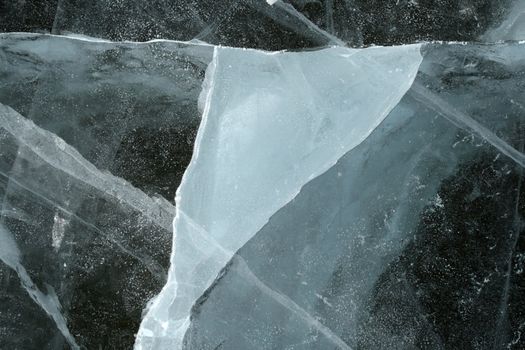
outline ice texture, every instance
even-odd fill
[[[138,349],[407,349],[525,349],[523,221],[524,112],[523,77],[524,4],[522,0],[242,0],[220,1],[182,0],[29,0],[0,2],[0,32],[45,32],[55,34],[0,33],[0,349],[128,349],[133,346],[142,316],[146,316],[135,344]],[[179,234],[172,239],[175,192],[190,161],[201,113],[205,112],[193,160],[178,195],[175,228]],[[420,65],[419,45],[359,50],[343,48],[412,43],[424,40],[465,41],[420,45],[425,58]],[[303,52],[269,52],[219,47],[213,45],[272,50],[299,50]]]
[[[204,110],[192,160],[177,191],[173,249],[168,280],[160,295],[155,298],[144,319],[137,337],[135,349],[167,349],[180,348],[189,323],[190,309],[231,258],[268,220],[276,211],[295,197],[303,185],[328,169],[344,154],[361,143],[383,120],[396,105],[411,85],[422,59],[419,44],[395,47],[377,47],[366,49],[352,49],[336,47],[318,51],[301,53],[283,52],[273,53],[217,47],[206,77]],[[317,324],[313,318],[307,322]],[[340,344],[334,336],[334,344]]]
[[[343,43],[351,46],[411,43],[424,40],[438,40],[475,41],[480,39],[488,28],[497,27],[502,24],[508,14],[513,17],[512,4],[522,4],[522,0],[330,0],[281,0],[277,1],[255,0],[206,1],[200,0],[121,0],[117,1],[109,0],[84,1],[74,0],[27,0],[23,1],[6,1],[0,5],[0,31],[46,31],[55,34],[73,33],[114,40],[144,41],[158,38],[180,40],[199,40],[215,44],[271,50],[319,47]]]
[[[198,99],[205,70],[214,53],[212,46],[161,41],[146,43],[115,43],[89,38],[73,38],[32,34],[0,34],[0,224],[2,228],[0,256],[0,349],[61,349],[76,346],[91,349],[131,348],[147,301],[160,291],[165,282],[169,265],[175,189],[190,158],[197,127],[199,123]]]
[[[509,8],[507,11],[507,15],[501,23],[494,28],[489,30],[484,34],[483,39],[488,41],[497,42],[495,41],[518,40],[525,40],[525,3],[522,1],[515,1]]]
[[[24,267],[20,262],[20,252],[12,234],[0,223],[0,260],[16,272],[20,278],[21,284],[30,296],[55,322],[57,327],[64,337],[71,348],[77,350],[79,347],[67,328],[66,320],[61,313],[61,306],[52,287],[48,287],[48,294],[43,294],[33,282]]]
[[[2,235],[16,247],[2,253],[1,260],[17,272],[21,284],[40,307],[53,318],[57,327],[73,348],[78,348],[66,326],[66,317],[61,312],[63,307],[82,345],[96,341],[88,336],[95,328],[91,322],[101,320],[101,324],[112,327],[99,313],[111,313],[109,307],[122,308],[112,295],[116,286],[130,302],[135,299],[139,304],[127,312],[140,314],[140,300],[144,303],[152,287],[161,285],[165,280],[166,271],[162,255],[156,248],[170,238],[169,222],[173,208],[167,201],[150,198],[121,179],[99,171],[63,140],[40,128],[8,107],[0,105],[1,162],[0,171],[3,202],[2,207]],[[44,342],[32,335],[30,339],[11,337],[1,337],[2,348],[44,348]],[[7,314],[1,319],[4,329],[16,328],[16,323],[23,321],[31,325],[32,319],[24,319],[27,301],[14,302],[17,317]],[[52,341],[53,329],[48,331],[49,348],[60,346]],[[1,291],[11,298],[24,297],[7,289]],[[112,335],[107,332],[99,342],[110,342]],[[16,279],[9,283],[9,273],[2,271],[8,285],[16,283]],[[107,278],[107,282],[95,283],[91,280]],[[115,285],[105,290],[98,290],[108,283]],[[120,272],[119,264],[130,265]],[[43,293],[40,286],[45,286],[49,293]],[[82,322],[92,325],[86,330]],[[130,315],[124,314],[119,317],[124,320]],[[123,272],[125,278],[119,282],[119,277]],[[97,294],[105,300],[97,301]],[[112,332],[119,332],[116,326]],[[34,347],[28,341],[35,341]],[[103,277],[110,272],[111,277]],[[36,322],[35,327],[43,327]]]
[[[136,186],[151,194],[159,194],[169,200],[173,200],[176,188],[191,154],[195,131],[200,121],[200,115],[196,102],[200,92],[205,69],[212,58],[213,47],[206,45],[190,45],[182,43],[161,41],[142,44],[106,42],[90,38],[76,39],[44,35],[24,34],[0,34],[0,75],[0,102],[8,105],[43,128],[56,134],[78,150],[85,158],[96,166],[126,179]]]
[[[521,297],[523,290],[523,220],[525,209],[521,187],[524,167],[524,131],[523,86],[525,65],[523,44],[505,44],[490,46],[448,44],[424,46],[424,59],[415,82],[401,101],[368,138],[340,158],[336,165],[306,184],[295,198],[283,207],[237,252],[195,304],[183,345],[184,349],[474,349],[522,349],[525,345],[522,335],[525,306]]]

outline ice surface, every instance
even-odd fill
[[[427,89],[417,82],[411,89],[411,93],[414,98],[420,102],[428,106],[449,120],[458,127],[463,129],[476,135],[493,146],[504,155],[510,158],[522,167],[525,167],[525,154],[510,145],[500,138],[492,131],[468,115],[456,109],[447,102],[435,94],[430,93]]]
[[[41,129],[10,108],[0,104],[0,125],[7,132],[15,137],[20,145],[29,149],[44,162],[59,171],[76,180],[104,193],[104,195],[114,197],[116,201],[124,203],[128,206],[140,212],[146,217],[160,226],[168,230],[171,216],[175,208],[168,202],[164,200],[156,200],[149,197],[141,191],[134,188],[125,181],[110,174],[101,172],[79,154],[76,150],[65,143],[65,141],[52,134]]]
[[[174,223],[174,239],[170,273],[167,284],[154,301],[141,325],[136,344],[137,349],[179,348],[189,323],[190,309],[235,252],[257,232],[278,209],[295,197],[303,185],[331,167],[339,157],[361,143],[396,105],[411,85],[421,61],[420,45],[399,47],[360,49],[335,48],[303,53],[272,53],[216,47],[213,64],[207,70],[205,108],[192,160],[177,194],[177,213]]]
[[[26,270],[20,262],[20,252],[11,233],[0,223],[0,259],[17,273],[21,281],[22,286],[24,287],[32,299],[47,313],[51,316],[60,331],[73,350],[80,349],[67,327],[66,321],[61,313],[61,307],[56,296],[50,286],[47,295],[41,292],[35,285],[29,276]]]
[[[2,63],[0,67],[0,102],[9,105],[41,127],[54,133],[71,145],[99,169],[105,169],[151,194],[159,194],[172,201],[176,188],[190,157],[195,131],[201,119],[196,102],[201,89],[202,78],[213,53],[213,48],[207,45],[191,45],[172,42],[153,42],[148,44],[114,43],[29,34],[4,34],[0,39],[0,51]]]
[[[61,349],[75,342],[83,348],[131,348],[146,302],[160,290],[165,282],[169,265],[175,189],[190,158],[200,115],[197,104],[205,69],[213,54],[212,46],[161,41],[141,44],[107,42],[91,38],[72,38],[31,34],[0,34],[0,221],[5,231],[10,233],[20,252],[17,259],[0,262],[0,349]]]
[[[45,31],[57,34],[75,33],[114,40],[126,40],[143,41],[157,38],[183,40],[197,39],[211,43],[239,47],[249,47],[270,50],[321,47],[325,45],[345,43],[351,46],[411,43],[424,40],[437,40],[476,41],[489,29],[503,24],[510,8],[513,3],[521,4],[523,0],[398,0],[327,0],[323,1],[301,0],[241,0],[219,1],[185,0],[151,0],[146,2],[138,0],[99,0],[86,2],[77,0],[27,0],[4,2],[0,12],[0,31]]]
[[[521,337],[524,305],[520,296],[523,290],[523,249],[521,221],[525,212],[521,187],[523,172],[524,112],[512,101],[523,100],[523,76],[509,73],[524,70],[524,44],[503,44],[497,46],[431,45],[424,47],[425,56],[416,80],[407,94],[368,138],[347,153],[329,170],[303,187],[297,197],[273,215],[266,225],[238,251],[219,274],[216,280],[194,305],[183,349],[317,349],[498,348],[521,349],[525,344]],[[468,65],[468,75],[453,74]],[[506,57],[505,65],[500,63],[499,57]],[[456,61],[459,66],[442,64]]]
[[[525,40],[525,3],[522,1],[514,1],[513,5],[508,9],[506,19],[497,27],[488,31],[484,36],[484,40],[490,41],[521,40]]]
[[[491,45],[495,42],[525,40],[522,0],[328,0],[136,1],[29,0],[0,2],[0,32],[41,31],[68,36],[15,33],[0,35],[0,345],[1,349],[130,348],[144,314],[136,348],[240,349],[525,348],[523,289],[524,282],[522,168],[525,163],[524,145],[523,47],[515,42]],[[175,191],[190,160],[202,110],[205,115],[192,163],[179,192],[175,239],[171,238]],[[390,44],[409,44],[423,40],[461,40],[467,43],[423,44],[423,63],[417,46],[355,50],[343,48]],[[270,50],[327,49],[313,52],[267,52],[215,47],[211,44]],[[174,248],[169,281],[162,294],[144,309],[146,303],[166,282],[171,244]],[[199,103],[205,71],[212,59]],[[419,65],[417,82],[410,84]]]
[[[173,207],[166,201],[152,199],[123,180],[101,172],[61,139],[41,129],[8,107],[0,104],[0,118],[1,152],[0,171],[3,198],[2,213],[2,242],[7,243],[2,250],[2,261],[17,272],[23,286],[40,307],[54,319],[58,328],[72,347],[78,348],[66,325],[57,296],[49,293],[55,289],[70,311],[82,305],[78,297],[84,278],[90,275],[103,277],[103,270],[97,272],[96,265],[104,266],[104,259],[115,262],[115,258],[128,260],[137,275],[142,268],[149,277],[143,277],[144,282],[158,285],[164,283],[166,271],[163,266],[162,253],[151,249],[170,236],[169,224]],[[41,292],[34,279],[50,291],[47,295]],[[10,343],[14,339],[2,339],[2,345],[8,347]],[[3,215],[5,209],[21,215]],[[139,285],[138,275],[129,282]],[[7,318],[1,320],[5,328],[10,323]],[[73,315],[72,319],[77,320],[87,315]],[[119,274],[116,270],[111,277],[116,279]],[[152,242],[144,242],[148,235]],[[122,292],[129,288],[122,284]],[[57,242],[57,229],[61,236]],[[84,292],[94,287],[90,285]],[[149,288],[145,285],[145,293]]]

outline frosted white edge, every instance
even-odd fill
[[[259,51],[215,47],[212,62],[207,70],[203,90],[205,97],[203,116],[196,140],[192,159],[177,190],[173,248],[168,281],[158,296],[151,301],[136,338],[135,349],[180,349],[189,323],[191,308],[237,250],[259,231],[273,214],[293,199],[299,192],[302,186],[334,165],[340,157],[359,144],[375,129],[396,105],[412,85],[422,59],[420,52],[421,44],[353,49],[337,47],[316,51],[297,53],[267,53]],[[316,68],[305,67],[323,61],[331,81],[316,81]],[[339,100],[339,106],[347,102],[346,96],[351,104],[334,112],[322,109]],[[343,64],[346,69],[341,72],[333,71],[330,63]],[[327,92],[337,95],[323,105],[327,87],[334,89]],[[296,130],[303,138],[296,140],[285,132]],[[343,79],[355,76],[359,83],[347,84]],[[273,164],[277,169],[258,168],[258,164]],[[250,161],[242,151],[252,145]],[[270,158],[264,153],[276,151],[279,159]],[[255,84],[253,92],[244,84],[247,80]],[[314,102],[307,99],[315,100],[318,93],[324,97]],[[230,193],[237,191],[237,184],[241,187],[237,196]],[[273,183],[282,179],[291,184]],[[282,70],[272,75],[273,68]],[[309,77],[317,84],[308,84]],[[304,116],[304,125],[297,122]],[[314,137],[321,137],[321,141],[313,141]],[[341,86],[346,93],[339,94]],[[291,111],[281,110],[289,106]],[[276,137],[274,141],[266,139]]]
[[[281,52],[287,52],[287,50],[270,51],[266,50],[242,47],[238,47],[223,45],[216,45],[207,43],[201,40],[193,40],[185,41],[181,40],[159,39],[154,39],[146,41],[134,41],[130,40],[114,41],[77,34],[73,33],[66,35],[43,33],[19,32],[0,32],[0,40],[4,39],[23,38],[39,37],[46,38],[68,39],[74,41],[80,41],[92,43],[117,45],[121,44],[138,45],[147,45],[155,43],[171,43],[184,45],[201,46],[213,48],[215,47],[228,48],[247,51],[266,52],[264,53],[273,54]],[[520,44],[524,44],[525,40],[507,40],[497,39],[499,40],[480,42],[456,41],[434,40],[411,44],[409,45],[418,45],[422,46],[430,44],[465,45],[473,44],[480,45],[487,45],[500,44],[508,41]],[[341,47],[341,45],[330,45],[323,48],[304,49],[311,51],[320,50],[331,47]],[[365,48],[380,47],[390,47],[392,46],[371,45]]]
[[[123,179],[106,172],[102,172],[82,156],[76,149],[54,134],[37,126],[31,121],[9,107],[0,103],[0,127],[8,131],[22,144],[30,149],[48,164],[72,177],[93,187],[143,213],[160,226],[170,231],[172,226],[166,223],[168,213],[174,213],[174,206],[163,198],[159,197],[152,198]]]
[[[131,41],[127,40],[119,41],[112,41],[104,39],[73,33],[63,35],[44,33],[16,32],[0,32],[0,40],[4,37],[8,38],[17,37],[45,37],[54,38],[93,43],[110,44],[116,45],[120,44],[141,45],[146,45],[154,43],[170,43],[195,46],[201,46],[213,48],[214,47],[223,47],[227,48],[230,46],[216,45],[210,44],[200,40],[195,40],[185,41],[165,39],[154,39],[146,41]],[[259,49],[247,48],[237,48],[242,50],[259,51],[272,53],[285,51],[286,50],[276,51],[267,51]]]
[[[125,180],[100,171],[92,164],[81,156],[75,149],[53,133],[40,128],[11,108],[0,103],[0,128],[5,130],[18,140],[19,144],[31,150],[44,162],[76,179],[113,197],[118,201],[126,204],[146,215],[152,220],[167,230],[171,231],[171,225],[167,225],[166,220],[170,220],[170,214],[174,212],[174,206],[163,198],[151,198],[140,190],[135,188]],[[33,282],[20,260],[20,253],[17,245],[10,231],[0,223],[0,259],[17,273],[23,287],[29,295],[53,320],[60,331],[73,349],[80,349],[75,340],[68,330],[66,321],[61,312],[62,308],[57,296],[51,286],[47,286],[47,294],[41,291]],[[143,262],[154,275],[158,274],[158,269],[149,265],[151,264],[118,242],[113,242],[126,253]],[[158,276],[162,281],[166,276]],[[10,178],[10,181],[14,181],[23,186],[15,180]],[[66,213],[66,209],[60,208]],[[82,218],[77,218],[83,222]]]
[[[271,54],[282,52],[287,52],[287,50],[270,51],[261,49],[238,47],[223,45],[215,45],[199,40],[192,40],[188,41],[165,39],[154,39],[146,41],[132,41],[128,40],[118,41],[113,41],[100,38],[92,37],[80,34],[72,33],[64,35],[45,33],[19,32],[0,32],[0,40],[19,37],[45,37],[63,39],[68,39],[74,41],[117,45],[119,44],[142,45],[147,45],[153,43],[171,43],[196,46],[229,48],[248,51],[253,51]],[[493,41],[476,42],[462,41],[454,41],[434,40],[415,43],[410,45],[446,44],[453,45],[467,45],[471,44],[484,45],[500,44],[507,41],[502,39],[498,39]],[[339,47],[342,45],[329,45],[322,48],[305,48],[305,50],[313,51],[333,47]],[[381,47],[393,47],[391,46],[372,45],[364,48]],[[519,44],[525,43],[525,40],[517,40]],[[516,40],[506,40],[509,41],[516,41]],[[400,45],[404,46],[408,45]]]
[[[47,285],[47,294],[43,293],[32,280],[21,262],[20,251],[11,232],[0,222],[0,259],[18,275],[21,284],[33,301],[44,311],[51,317],[55,324],[70,346],[74,350],[80,349],[74,338],[69,331],[65,317],[61,313],[62,308],[55,292],[51,286]]]

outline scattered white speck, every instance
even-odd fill
[[[327,298],[321,295],[316,293],[315,295],[321,300],[323,301],[323,303],[330,307],[332,307],[332,304],[329,302],[328,302]]]
[[[54,216],[54,222],[52,230],[52,247],[56,249],[57,250],[59,249],[63,240],[65,232],[65,228],[68,223],[68,221],[60,216],[58,212],[56,212]]]
[[[439,195],[438,193],[436,196],[435,203],[435,205],[440,208],[443,208],[444,206],[443,202],[440,196]]]

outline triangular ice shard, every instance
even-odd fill
[[[523,101],[524,74],[509,75],[509,71],[524,71],[523,53],[525,45],[514,44],[492,45],[489,51],[484,45],[430,44],[423,49],[425,54],[416,79],[408,93],[366,140],[339,159],[336,165],[305,185],[294,199],[279,210],[257,234],[238,250],[210,287],[194,305],[183,345],[184,350],[241,349],[269,350],[274,349],[318,350],[331,349],[525,349],[525,343],[520,336],[524,322],[523,286],[524,212],[523,173],[524,115],[518,104]],[[493,58],[508,57],[507,65],[497,65]],[[465,67],[465,58],[478,64]],[[514,55],[503,54],[512,49]]]
[[[344,154],[361,143],[382,121],[397,104],[412,84],[422,59],[419,44],[395,47],[376,47],[364,49],[331,48],[319,51],[299,53],[285,52],[273,53],[216,47],[214,59],[207,72],[203,118],[196,141],[194,154],[177,194],[177,215],[174,222],[174,242],[168,282],[159,296],[153,301],[143,322],[136,341],[136,349],[178,349],[189,325],[190,309],[237,250],[251,238],[276,211],[296,196],[302,186],[331,167]]]

